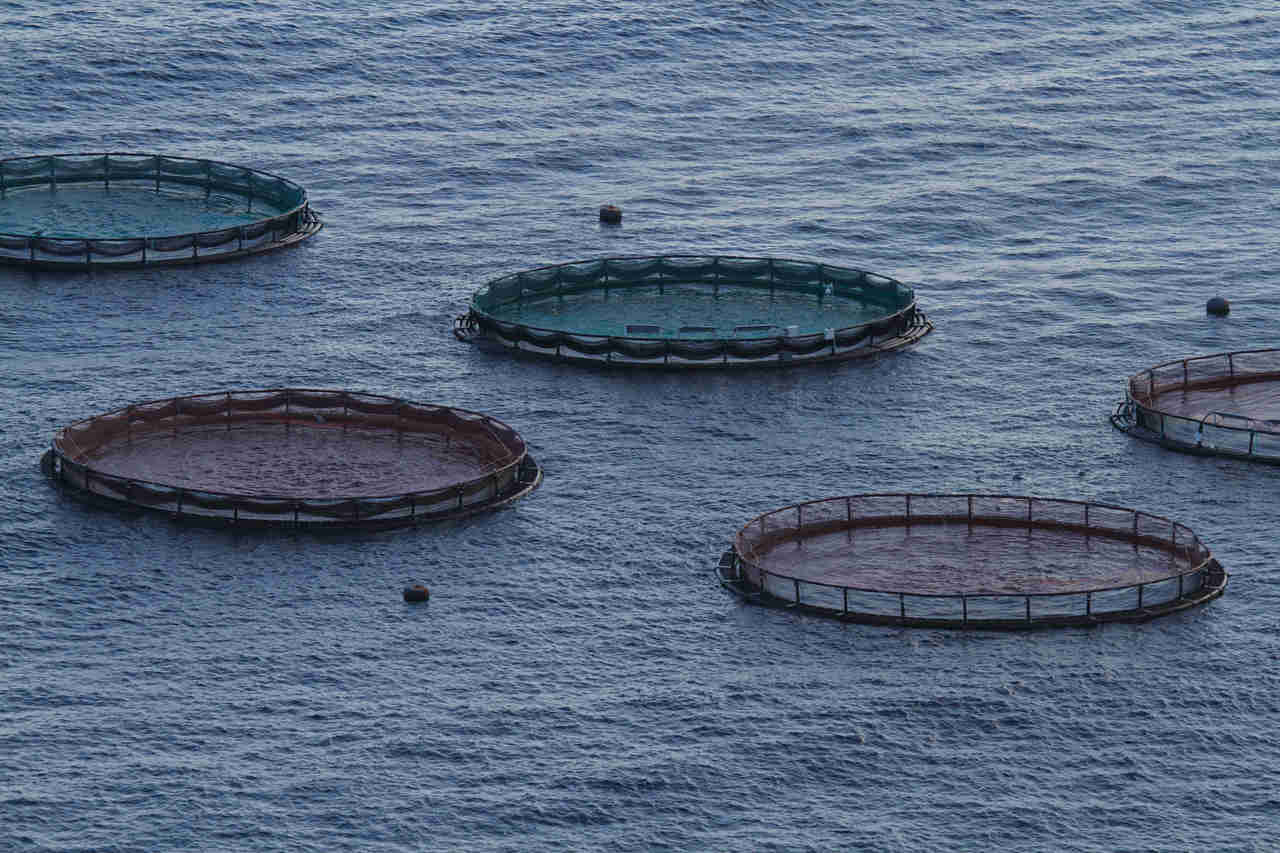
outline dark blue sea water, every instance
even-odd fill
[[[1171,358],[1277,344],[1280,13],[1272,3],[750,2],[523,3],[187,2],[133,5],[3,0],[0,4],[0,156],[115,150],[207,157],[280,174],[306,186],[328,227],[300,248],[228,265],[107,274],[0,273],[0,843],[2,851],[193,850],[1269,850],[1280,827],[1279,470],[1169,453],[1114,432],[1105,421],[1130,373]],[[718,589],[710,568],[739,525],[768,508],[826,495],[888,490],[1005,492],[1110,502],[1172,517],[1196,529],[1233,575],[1226,596],[1204,608],[1148,624],[1011,635],[854,627],[741,605]],[[348,388],[486,411],[520,429],[547,471],[544,487],[514,508],[439,527],[335,537],[198,530],[81,507],[45,485],[36,462],[59,425],[131,402],[182,393],[285,385]],[[532,266],[606,255],[670,252],[775,255],[872,269],[910,284],[938,329],[916,348],[871,362],[730,375],[638,375],[505,360],[453,340],[449,324],[484,280]],[[621,229],[600,228],[595,210],[610,201],[625,210]],[[1206,318],[1204,300],[1219,293],[1234,302],[1229,319]],[[432,587],[426,607],[399,600],[409,581]]]

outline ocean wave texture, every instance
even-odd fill
[[[233,263],[112,273],[0,272],[0,849],[17,851],[250,850],[1270,850],[1280,823],[1280,639],[1276,565],[1280,472],[1240,462],[1180,455],[1124,437],[1106,423],[1129,374],[1175,357],[1277,345],[1277,15],[1270,4],[1185,2],[841,4],[810,0],[622,4],[188,0],[137,6],[0,0],[1,157],[84,151],[143,151],[216,159],[280,174],[305,186],[328,226],[299,248]],[[1233,576],[1227,595],[1205,607],[1143,625],[1011,634],[859,627],[743,605],[719,589],[710,569],[739,526],[763,511],[810,498],[874,491],[1004,492],[1107,502],[1168,516],[1197,530]],[[137,401],[227,388],[341,387],[488,412],[521,431],[547,474],[541,490],[509,509],[429,528],[332,536],[199,529],[81,506],[45,484],[36,464],[58,426]],[[521,269],[591,257],[672,253],[769,255],[871,269],[910,284],[937,330],[913,348],[871,361],[729,374],[632,373],[510,359],[454,341],[449,327],[483,281]],[[429,605],[406,606],[399,590],[419,581],[433,590]],[[608,202],[624,209],[621,228],[601,227],[595,212]],[[1230,298],[1229,318],[1205,317],[1206,298]]]

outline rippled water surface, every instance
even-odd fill
[[[1280,268],[1275,249],[1279,17],[1270,3],[871,3],[400,4],[191,2],[123,7],[3,1],[2,156],[132,150],[217,159],[282,175],[304,185],[328,226],[296,250],[203,268],[84,274],[0,272],[0,850],[1036,849],[1040,850],[1271,849],[1280,821],[1280,656],[1275,529],[1280,512],[1280,471],[1169,453],[1114,432],[1105,421],[1131,372],[1182,356],[1275,345]],[[1195,529],[1233,575],[1226,596],[1204,608],[1143,625],[1011,635],[856,627],[740,605],[716,586],[710,568],[739,525],[772,507],[826,495],[893,490],[998,492],[1103,501],[1168,516]],[[428,529],[324,537],[193,529],[81,507],[45,485],[36,462],[58,426],[130,403],[186,393],[291,385],[361,390],[487,412],[519,429],[546,470],[543,488],[510,509]],[[449,325],[483,281],[518,270],[587,257],[714,252],[807,259],[877,271],[911,285],[937,330],[914,348],[869,362],[725,375],[637,374],[504,359],[453,340]],[[412,581],[431,586],[430,604],[406,606],[399,590]],[[601,228],[595,213],[604,202],[623,207],[623,227]],[[1219,293],[1233,301],[1229,318],[1206,317],[1204,300]]]

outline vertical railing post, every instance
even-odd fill
[[[967,627],[967,596],[963,595],[961,596],[962,606],[962,627]]]
[[[793,578],[794,586],[794,601],[796,605],[800,605],[800,589],[799,582],[798,578]]]
[[[842,587],[843,597],[843,614],[847,616],[848,614],[848,587]]]
[[[1138,590],[1137,609],[1141,610],[1143,607],[1143,598],[1144,588],[1145,584],[1141,583],[1138,586]]]

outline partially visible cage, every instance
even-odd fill
[[[301,186],[277,175],[213,160],[137,153],[86,153],[0,159],[0,263],[46,268],[114,268],[197,263],[235,258],[297,244],[324,227]]]
[[[1280,348],[1222,353],[1183,359],[1156,365],[1128,378],[1126,396],[1111,417],[1112,425],[1131,436],[1175,450],[1196,455],[1215,455],[1280,465]]]

